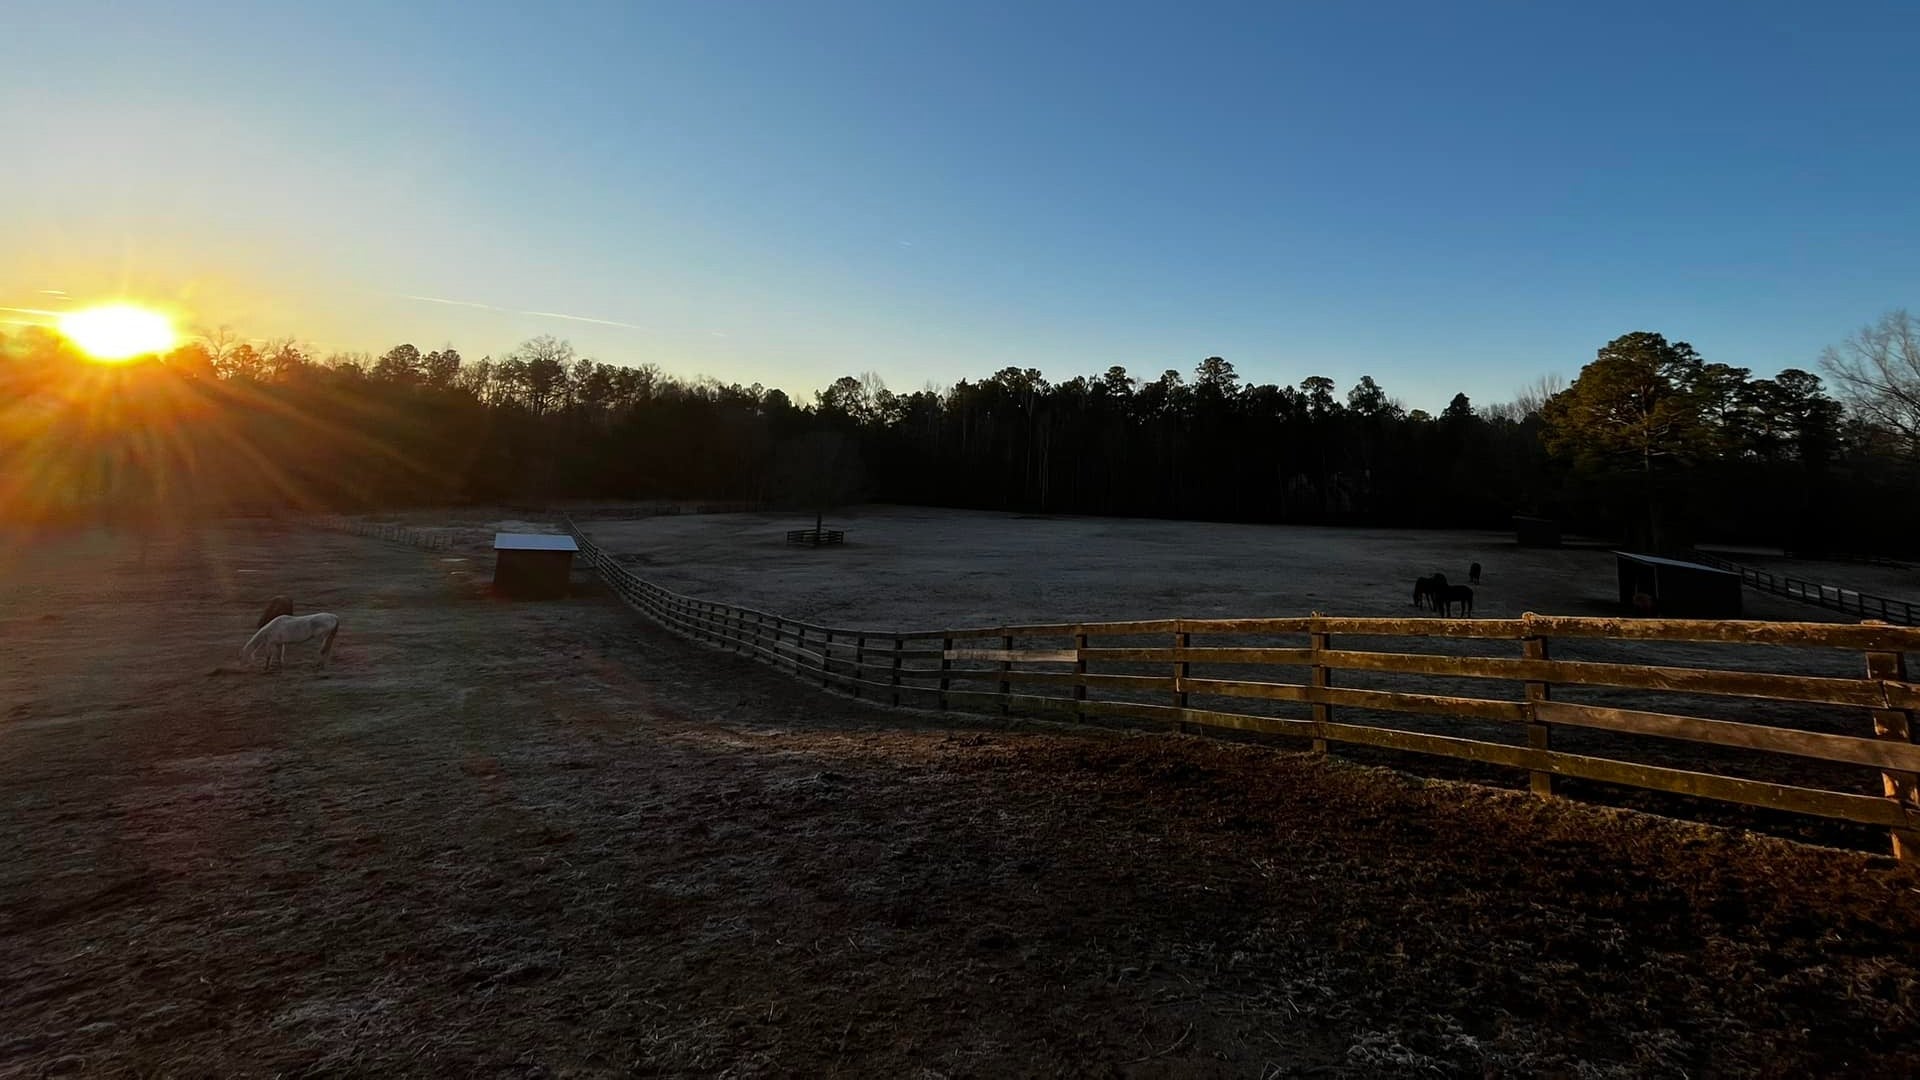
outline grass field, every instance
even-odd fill
[[[0,544],[0,1006],[0,1075],[898,1075],[902,1076],[1909,1075],[1920,1069],[1920,876],[1890,860],[1245,745],[1185,737],[880,712],[664,635],[578,577],[574,599],[511,605],[487,597],[483,520],[450,552],[430,552],[335,534],[240,524],[140,543],[102,535]],[[284,675],[243,671],[234,655],[268,594],[342,616],[334,666],[316,675],[296,646]],[[743,558],[689,541],[735,522],[674,519],[693,561]],[[956,620],[1019,595],[985,566],[986,601],[944,600]],[[740,573],[741,589],[840,589]],[[1201,599],[1170,586],[1163,601],[1202,615]],[[1096,592],[1080,602],[1088,614],[1119,614]],[[876,531],[865,517],[848,523],[862,544]],[[1485,557],[1491,582],[1518,572]],[[1212,609],[1245,610],[1222,588]]]

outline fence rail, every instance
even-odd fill
[[[642,579],[605,554],[567,518],[583,558],[622,599],[674,633],[771,664],[799,678],[882,703],[974,712],[1125,718],[1192,730],[1252,731],[1308,738],[1319,751],[1336,742],[1448,757],[1526,770],[1536,793],[1551,794],[1558,777],[1571,777],[1887,827],[1899,858],[1920,859],[1920,748],[1911,741],[1912,713],[1920,707],[1920,686],[1908,681],[1904,653],[1920,650],[1920,629],[1875,623],[1839,624],[1525,616],[1515,619],[1296,618],[1159,620],[900,631],[838,628],[678,594]],[[1881,772],[1881,795],[1736,777],[1554,749],[1551,735],[1557,727],[1677,740],[1869,768]],[[1552,659],[1553,639],[1721,643],[1846,650],[1864,655],[1863,674],[1848,678]],[[1729,699],[1817,703],[1863,711],[1859,736],[1553,700],[1562,687],[1609,687]],[[1518,683],[1522,696],[1503,698],[1338,686],[1340,672],[1382,672]],[[1514,743],[1380,726],[1342,718],[1341,710],[1425,714],[1513,725]],[[1446,639],[1518,645],[1508,656],[1459,656],[1334,646],[1335,637]],[[1238,711],[1246,701],[1304,704],[1308,715],[1296,717]],[[1293,670],[1292,679],[1247,676],[1246,668]],[[1272,645],[1274,637],[1298,638],[1299,644]]]
[[[1738,574],[1746,585],[1761,591],[1847,614],[1853,614],[1905,626],[1920,626],[1920,607],[1909,602],[1812,582],[1759,570],[1708,553],[1695,551],[1690,557],[1704,564]]]

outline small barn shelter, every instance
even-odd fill
[[[554,534],[498,533],[494,537],[496,564],[493,583],[496,593],[520,599],[559,599],[567,594],[573,556],[579,547],[571,536]]]
[[[1653,612],[1665,616],[1709,618],[1738,618],[1742,613],[1742,580],[1738,574],[1699,564],[1651,555],[1615,551],[1621,605],[1632,608],[1636,593],[1644,592],[1652,598]]]

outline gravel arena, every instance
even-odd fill
[[[1142,731],[877,709],[666,634],[612,598],[582,569],[566,601],[511,603],[491,598],[489,534],[512,514],[410,514],[454,543],[431,551],[289,523],[238,522],[161,534],[0,535],[0,1077],[82,1075],[902,1076],[1907,1076],[1920,1074],[1920,874],[1877,853],[1787,840],[1766,821],[1702,823],[1438,775],[1417,762]],[[849,530],[846,548],[786,549],[779,532],[809,521],[746,513],[587,523],[595,539],[668,588],[832,623],[902,628],[1044,619],[1326,613],[1405,615],[1414,574],[1486,566],[1478,614],[1592,613],[1611,596],[1611,561],[1602,550],[1522,551],[1501,535],[1076,520],[878,508],[827,522]],[[342,618],[331,668],[315,672],[313,646],[290,646],[286,672],[266,675],[236,657],[268,596]],[[1901,597],[1918,592],[1885,567],[1797,568],[1803,576]],[[1819,610],[1748,594],[1749,617],[1821,618]]]

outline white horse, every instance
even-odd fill
[[[263,647],[268,650],[266,667],[270,670],[277,655],[283,669],[286,644],[305,642],[317,637],[322,638],[317,667],[324,670],[329,658],[339,624],[338,616],[328,613],[315,613],[301,616],[279,615],[269,621],[256,632],[242,650],[242,659],[250,665],[253,655]]]

